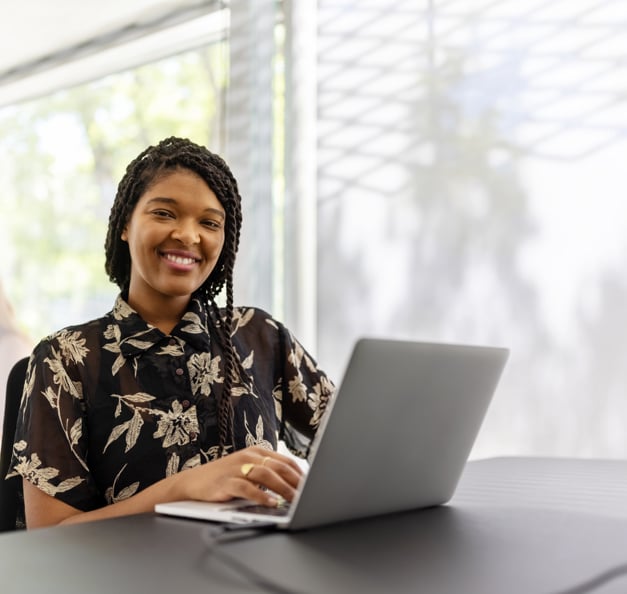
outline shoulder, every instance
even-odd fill
[[[265,351],[269,354],[273,352],[279,353],[289,334],[283,324],[266,311],[256,307],[236,307],[234,311],[232,330],[233,342],[245,351],[252,349]]]
[[[264,310],[257,307],[242,306],[234,308],[233,324],[235,331],[246,328],[258,330],[261,328],[265,328],[276,331],[284,328],[283,324],[276,319],[270,314]]]
[[[266,324],[270,326],[277,327],[284,325],[266,311],[257,307],[240,306],[233,309],[233,323],[237,326],[242,327],[251,324]]]
[[[68,326],[53,332],[41,340],[39,344],[52,344],[89,336],[95,333],[100,333],[104,323],[109,319],[109,315],[82,323]]]
[[[33,350],[33,355],[36,361],[41,361],[51,357],[64,360],[67,364],[71,362],[82,363],[90,351],[99,348],[104,328],[111,319],[111,314],[82,323],[68,326],[52,333],[40,340]]]

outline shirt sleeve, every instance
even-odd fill
[[[282,371],[275,388],[275,398],[280,405],[281,417],[280,439],[284,441],[290,451],[296,455],[304,458],[308,457],[311,443],[335,389],[334,384],[320,368],[315,360],[283,325],[277,324],[278,328],[279,344],[281,363],[279,367]]]
[[[88,351],[80,332],[68,332],[64,331],[39,343],[32,352],[27,371],[26,380],[18,417],[9,476],[19,475],[47,494],[83,511],[87,511],[102,506],[102,501],[97,492],[87,464],[87,443],[83,386],[80,371]]]

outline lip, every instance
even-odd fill
[[[195,253],[182,250],[159,250],[159,257],[170,267],[177,270],[186,271],[191,270],[201,262],[201,258]]]

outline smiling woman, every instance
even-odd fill
[[[122,240],[128,244],[131,261],[129,304],[147,321],[167,333],[175,326],[186,307],[190,294],[208,278],[216,264],[224,244],[224,227],[225,213],[217,197],[200,176],[184,169],[171,172],[157,180],[142,196],[121,235]]]
[[[301,468],[292,458],[276,452],[280,439],[295,453],[305,458],[334,387],[303,347],[282,324],[260,309],[233,306],[233,275],[242,218],[238,185],[226,163],[218,155],[186,139],[168,138],[142,152],[128,167],[121,181],[111,211],[106,242],[106,270],[120,290],[112,311],[98,319],[58,331],[37,344],[31,359],[15,439],[11,475],[22,476],[27,527],[87,521],[153,510],[156,503],[184,499],[223,501],[240,496],[268,506],[276,506],[281,498],[291,501],[301,476]],[[222,291],[227,305],[219,307],[215,299]]]

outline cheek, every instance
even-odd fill
[[[222,237],[222,238],[214,243],[211,251],[213,258],[217,260],[220,256],[224,248],[224,237]]]

